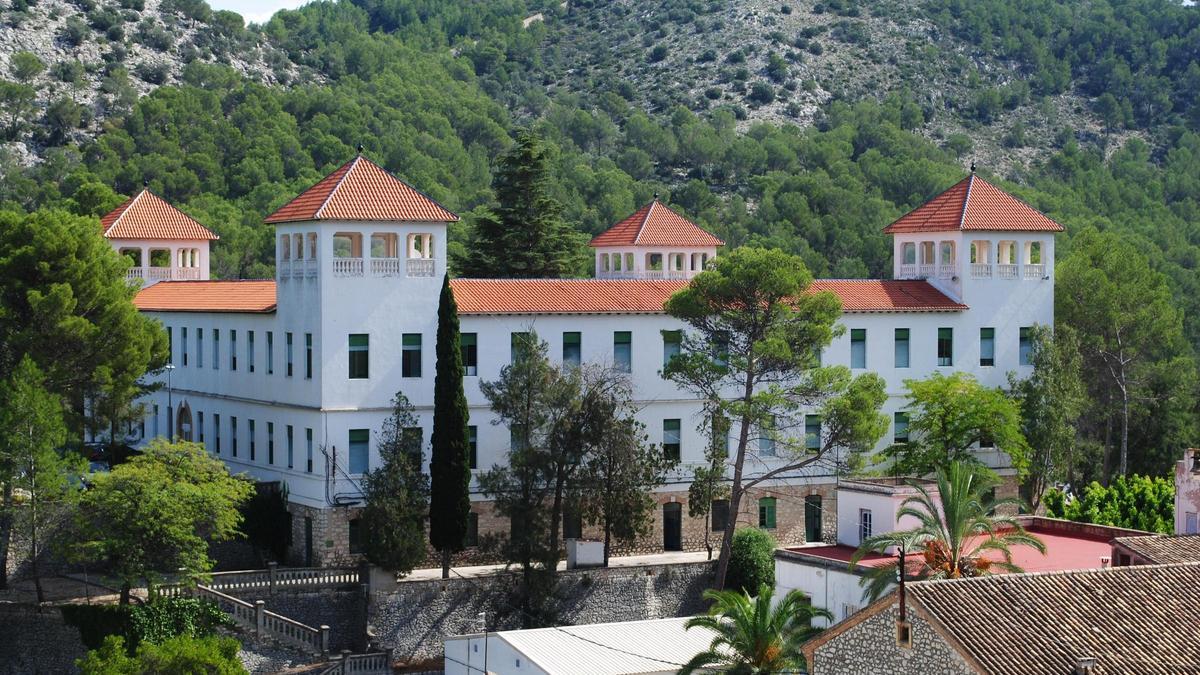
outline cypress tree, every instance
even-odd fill
[[[465,276],[488,278],[554,278],[571,275],[580,264],[583,238],[564,221],[562,204],[551,196],[550,152],[548,146],[532,131],[522,130],[517,133],[515,145],[498,162],[492,184],[498,206],[476,220],[470,255],[459,262]]]
[[[430,468],[430,543],[441,553],[443,578],[449,577],[450,555],[464,548],[470,509],[469,493],[470,471],[468,463],[468,410],[463,385],[463,371],[457,306],[446,275],[443,284],[438,311],[432,452]]]

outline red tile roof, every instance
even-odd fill
[[[886,280],[851,279],[847,280],[815,280],[810,288],[814,291],[829,291],[838,296],[842,303],[844,312],[850,313],[871,312],[940,311],[959,311],[967,309],[966,305],[954,301],[926,281],[920,280]]]
[[[665,300],[688,283],[683,280],[586,279],[455,279],[450,282],[461,314],[662,313]],[[924,281],[832,280],[816,280],[811,287],[813,291],[830,291],[840,298],[846,313],[875,312],[958,311],[968,307],[952,300]]]
[[[358,155],[267,217],[265,223],[279,223],[321,220],[428,222],[457,222],[458,217],[415,188],[396,177],[362,155]]]
[[[714,247],[724,245],[722,241],[655,199],[633,214],[592,239],[589,245],[595,247],[639,245],[646,246]]]
[[[233,280],[229,281],[163,281],[140,290],[134,300],[135,307],[143,311],[265,313],[274,312],[276,308],[276,282],[271,280]]]
[[[102,231],[105,237],[112,239],[163,239],[186,240],[217,240],[218,236],[195,220],[177,209],[147,189],[144,189],[101,218]]]
[[[884,228],[884,233],[934,232],[960,230],[1026,231],[1063,232],[1063,227],[1024,202],[1001,190],[974,173]]]

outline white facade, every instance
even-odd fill
[[[1182,460],[1176,463],[1175,480],[1175,535],[1200,534],[1200,449],[1191,448],[1186,451]]]
[[[133,266],[126,272],[127,278],[141,280],[145,287],[166,280],[208,280],[210,267],[209,254],[210,241],[206,240],[162,239],[122,239],[110,238],[110,242],[118,252],[133,260]]]

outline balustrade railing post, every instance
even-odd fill
[[[276,574],[278,563],[273,561],[268,563],[269,595],[273,596],[276,582]]]
[[[327,625],[322,625],[319,627],[320,633],[320,645],[321,655],[327,658],[329,654],[329,641],[330,627]]]
[[[255,600],[255,623],[256,621],[255,633],[257,637],[261,638],[264,627],[265,619],[265,601],[261,600]]]

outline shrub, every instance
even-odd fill
[[[132,607],[127,605],[64,605],[60,608],[65,624],[76,627],[80,632],[82,644],[89,649],[100,649],[108,636],[125,636],[129,634],[130,628]]]
[[[167,80],[169,76],[169,66],[166,62],[160,63],[154,63],[146,62],[139,65],[135,70],[138,77],[147,83],[159,85],[164,84]]]
[[[83,675],[119,675],[143,673],[205,673],[209,675],[233,675],[246,673],[237,656],[240,646],[236,639],[225,637],[194,638],[186,636],[173,638],[159,645],[148,643],[141,645],[134,655],[130,656],[122,638],[110,635],[99,649],[91,651],[76,663]]]
[[[215,635],[218,627],[232,625],[232,620],[214,602],[193,598],[177,597],[173,598],[159,598],[147,604],[134,607],[129,616],[129,636],[135,646],[143,642],[164,643],[178,636],[201,638]]]
[[[742,528],[735,532],[731,548],[731,554],[725,587],[732,590],[744,590],[749,593],[755,594],[763,583],[774,588],[774,565],[773,554],[777,543],[769,533],[757,528]]]
[[[1048,516],[1076,521],[1170,534],[1174,528],[1174,505],[1175,487],[1171,477],[1132,476],[1117,476],[1107,488],[1096,481],[1086,486],[1069,502],[1060,490],[1050,489],[1042,499]]]
[[[61,41],[67,46],[73,47],[78,46],[84,42],[90,34],[91,30],[87,24],[78,16],[70,16],[66,20],[63,26],[59,31],[58,36]]]
[[[20,51],[13,54],[10,60],[10,71],[17,80],[23,82],[27,82],[42,73],[46,68],[45,63],[33,53],[26,51]]]
[[[762,82],[756,82],[752,84],[748,99],[754,102],[762,104],[769,104],[775,100],[775,91],[769,84]]]
[[[656,63],[661,61],[666,58],[668,51],[667,46],[659,44],[652,49],[649,55],[648,60],[652,63]]]

